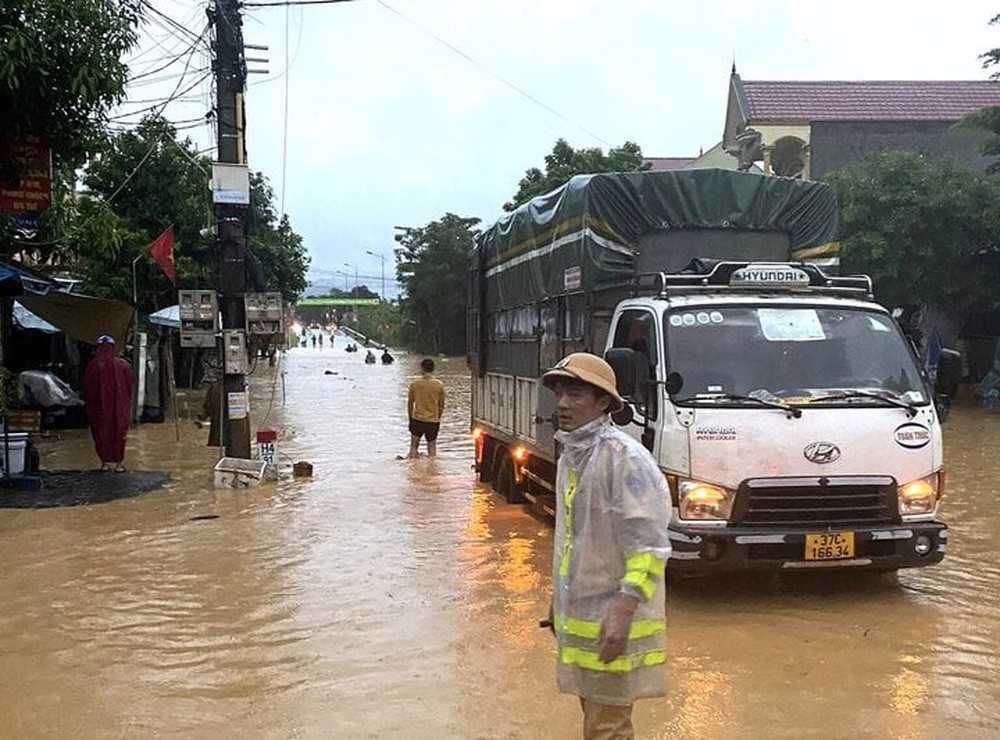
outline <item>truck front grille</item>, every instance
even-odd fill
[[[733,523],[748,525],[802,527],[885,524],[898,521],[896,481],[889,477],[856,477],[822,478],[781,478],[751,479],[743,482],[738,491],[732,518]]]

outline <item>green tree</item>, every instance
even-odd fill
[[[352,297],[366,299],[375,299],[380,298],[380,295],[366,285],[363,284],[352,287],[346,294],[347,296]]]
[[[82,182],[85,189],[77,204],[76,224],[61,250],[63,263],[85,280],[85,289],[93,295],[131,300],[132,263],[135,259],[140,309],[152,310],[175,302],[174,287],[148,255],[147,247],[168,226],[173,225],[175,265],[179,286],[208,288],[216,284],[217,260],[213,239],[201,234],[213,221],[210,191],[206,184],[211,172],[211,160],[198,154],[191,140],[177,141],[174,126],[159,117],[148,117],[134,129],[110,137],[103,148],[87,163]]]
[[[545,172],[535,167],[529,168],[519,183],[519,188],[510,202],[504,203],[504,209],[509,212],[534,197],[547,193],[563,185],[576,175],[604,172],[621,172],[647,170],[650,165],[645,163],[640,147],[632,142],[627,142],[620,147],[609,149],[607,156],[600,148],[574,149],[561,137],[555,144],[551,153],[545,156]]]
[[[175,263],[179,287],[206,288],[217,286],[218,252],[213,235],[202,235],[215,221],[208,184],[212,161],[198,154],[191,140],[177,141],[175,129],[166,121],[155,117],[145,119],[136,129],[111,136],[103,150],[87,164],[83,180],[86,191],[76,204],[61,205],[55,211],[70,210],[59,217],[70,236],[60,245],[62,262],[85,280],[85,289],[93,295],[131,300],[131,265],[135,261],[140,309],[152,310],[175,302],[175,288],[147,255],[148,244],[168,226],[173,224]],[[293,231],[286,215],[277,218],[273,192],[263,174],[251,173],[251,204],[247,211],[248,246],[255,261],[251,270],[265,290],[281,292],[286,302],[293,302],[304,292],[309,259],[300,236]]]
[[[1000,188],[992,179],[975,175],[948,162],[928,163],[912,152],[896,151],[872,156],[860,165],[829,174],[826,178],[841,198],[844,219],[841,257],[842,273],[869,273],[874,280],[877,299],[889,306],[923,303],[960,310],[992,307],[998,303],[997,279],[974,266],[973,254],[996,243],[1000,233]]]
[[[989,107],[966,116],[959,125],[977,127],[993,133],[981,146],[981,151],[985,156],[994,158],[1000,156],[1000,107]],[[1000,47],[996,47],[980,55],[984,69],[990,69],[1000,66]],[[1000,171],[1000,160],[995,159],[987,166],[987,172],[994,174]],[[1000,25],[1000,13],[989,20],[989,25]],[[1000,79],[1000,71],[994,70],[990,75],[991,79],[996,80]]]
[[[89,146],[102,135],[102,119],[108,110],[124,98],[128,69],[121,58],[136,45],[142,0],[23,0],[0,3],[0,140],[35,134],[48,140],[56,157],[78,163]]]
[[[11,154],[9,146],[23,136],[40,136],[51,148],[54,174],[53,202],[72,189],[73,171],[104,136],[103,122],[108,111],[124,98],[128,69],[121,59],[137,44],[137,26],[141,19],[142,0],[7,0],[0,4],[0,184],[17,187],[23,176],[21,165]],[[20,250],[10,219],[0,215],[0,249],[5,255]],[[59,219],[45,218],[39,236],[44,241],[51,240]]]
[[[357,330],[377,344],[396,346],[400,343],[399,333],[403,322],[401,309],[399,305],[384,301],[374,306],[360,306],[357,310]]]
[[[422,227],[408,227],[394,237],[400,246],[396,251],[397,275],[402,292],[400,337],[405,347],[418,351],[439,354],[458,355],[465,351],[466,273],[468,255],[476,237],[479,219],[447,213],[441,218]]]

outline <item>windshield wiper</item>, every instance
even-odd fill
[[[685,399],[678,399],[684,402],[689,402],[723,400],[738,402],[750,402],[758,405],[783,411],[795,418],[800,418],[802,414],[801,409],[797,407],[788,405],[779,401],[774,401],[752,396],[727,393],[709,393],[704,394],[699,394],[693,397]]]
[[[877,400],[899,408],[905,409],[910,417],[916,416],[918,408],[916,405],[890,397],[866,391],[854,390],[844,392],[815,397],[811,399],[811,403],[838,400],[847,400],[855,398],[864,398]]]

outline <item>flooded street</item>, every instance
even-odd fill
[[[500,501],[475,480],[468,429],[469,385],[463,358],[438,363],[449,396],[436,460],[396,461],[406,449],[405,389],[421,358],[399,354],[393,366],[365,366],[363,353],[346,353],[342,337],[332,349],[293,349],[281,361],[286,376],[264,367],[253,378],[254,425],[282,430],[278,450],[285,462],[308,460],[315,475],[240,492],[211,488],[217,449],[204,447],[208,431],[181,417],[178,443],[173,420],[131,431],[126,462],[131,469],[170,470],[174,479],[166,488],[129,499],[86,507],[28,510],[0,509],[0,675],[0,734],[6,737],[577,738],[581,728],[578,702],[555,692],[553,640],[537,624],[549,605],[552,524]],[[948,482],[941,516],[951,527],[950,550],[939,567],[900,573],[897,581],[857,575],[730,579],[671,588],[668,598],[668,697],[638,703],[634,717],[639,738],[845,737],[984,738],[1000,736],[1000,513],[998,506],[1000,414],[958,407],[945,427]],[[39,443],[44,469],[95,467],[88,430],[70,430]]]

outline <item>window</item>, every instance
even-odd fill
[[[669,371],[681,373],[683,386],[678,398],[688,400],[725,394],[770,396],[786,399],[848,398],[853,391],[852,402],[862,402],[864,391],[917,404],[926,402],[922,379],[911,352],[891,317],[880,312],[834,307],[782,306],[761,307],[728,305],[681,309],[664,317]]]
[[[620,315],[615,330],[613,346],[631,349],[641,354],[644,360],[640,369],[641,377],[633,396],[629,400],[636,406],[637,412],[654,421],[657,417],[656,368],[658,355],[657,344],[657,333],[655,329],[655,319],[652,312],[644,309],[628,309]]]

